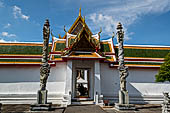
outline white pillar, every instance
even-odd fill
[[[67,61],[66,75],[65,88],[65,95],[69,96],[67,97],[68,101],[68,104],[71,104],[71,100],[72,88],[72,61],[70,60]]]
[[[94,66],[94,98],[95,100],[93,101],[97,102],[96,104],[98,104],[98,99],[97,101],[96,98],[97,97],[100,97],[101,93],[101,83],[100,70],[100,62],[97,60],[96,59]],[[96,97],[96,94],[97,92],[98,95]]]

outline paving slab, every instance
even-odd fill
[[[72,106],[68,106],[65,111],[65,113],[105,113],[107,112],[103,110],[100,106],[96,105],[70,105]]]
[[[28,104],[4,104],[6,105],[2,105],[2,109],[1,113],[161,113],[161,105],[152,104],[140,105],[134,105],[136,106],[136,110],[134,111],[118,111],[113,107],[115,106],[109,106],[101,107],[97,105],[71,105],[66,108],[60,108],[56,105],[54,105],[52,106],[53,110],[51,111],[30,111],[30,105]]]
[[[2,105],[1,112],[0,113],[63,113],[65,109],[66,108],[60,108],[56,105],[53,105],[52,108],[53,108],[52,111],[30,111],[30,105],[28,104],[4,104],[6,105]]]
[[[136,109],[136,110],[131,111],[133,110],[124,110],[120,111],[116,110],[113,106],[105,107],[102,108],[108,113],[162,113],[161,109],[161,105],[153,104],[147,104],[145,105],[135,105]]]

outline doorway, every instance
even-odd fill
[[[74,98],[89,98],[90,97],[89,92],[89,85],[90,87],[89,80],[89,69],[76,69],[75,85],[75,93]]]

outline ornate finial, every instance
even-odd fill
[[[100,27],[100,31],[98,33],[99,35],[102,31],[102,27]]]
[[[81,7],[80,5],[79,12],[79,16],[81,16]]]
[[[65,28],[65,24],[64,27],[64,31],[67,32]]]
[[[114,38],[115,34],[113,31],[112,38]]]
[[[54,37],[53,32],[52,34],[53,29],[52,31],[51,29],[51,36]]]
[[[123,29],[122,24],[119,22],[117,26],[117,30]]]
[[[59,34],[59,39],[61,39],[61,35],[59,33],[58,36]]]
[[[83,27],[85,27],[85,15],[83,18]]]

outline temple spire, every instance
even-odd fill
[[[81,16],[81,7],[80,5],[79,12],[79,16]]]
[[[85,15],[83,18],[83,27],[85,27]]]

